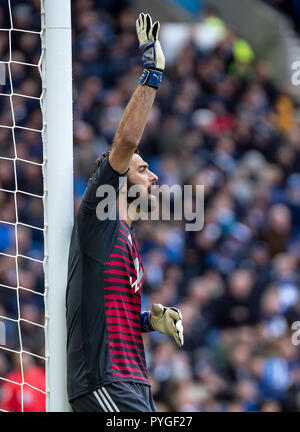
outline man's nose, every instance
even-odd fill
[[[152,172],[150,170],[150,182],[153,183],[154,183],[158,181],[158,176]]]

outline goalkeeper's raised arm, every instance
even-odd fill
[[[131,98],[122,116],[115,135],[109,159],[111,165],[118,173],[124,173],[128,169],[132,157],[139,143],[147,121],[148,116],[154,101],[156,92],[161,83],[165,64],[164,56],[158,39],[160,26],[159,22],[152,23],[151,15],[141,13],[136,22],[137,35],[144,65],[144,69],[137,88]]]

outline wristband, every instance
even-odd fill
[[[154,331],[150,323],[150,311],[145,311],[140,314],[140,324],[142,332],[149,332]]]
[[[149,86],[158,89],[162,81],[163,74],[162,72],[155,69],[147,69],[145,68],[139,80],[140,84]]]

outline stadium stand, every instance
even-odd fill
[[[180,351],[171,339],[157,333],[145,335],[148,367],[157,408],[162,411],[300,411],[300,371],[299,348],[291,343],[291,323],[300,320],[299,272],[300,256],[300,124],[297,104],[288,90],[274,82],[268,63],[255,61],[255,54],[245,62],[238,56],[238,38],[228,30],[223,39],[211,49],[202,51],[192,39],[180,51],[175,60],[167,69],[140,146],[140,152],[163,184],[205,184],[205,227],[200,232],[185,232],[183,222],[143,222],[135,225],[146,274],[143,303],[144,310],[153,302],[176,305],[182,310],[186,344]],[[130,1],[115,1],[73,0],[72,4],[74,104],[74,163],[75,211],[78,206],[96,157],[110,146],[123,109],[137,83],[141,70],[141,64],[135,31],[136,12],[130,6]],[[41,143],[34,134],[22,131],[18,138],[19,148],[25,156],[42,160]],[[38,27],[38,1],[15,2],[18,11],[22,5],[22,29]],[[24,264],[20,270],[28,287],[43,292],[43,275],[39,268]],[[34,40],[20,35],[14,48],[27,60],[36,56],[39,48]],[[20,103],[17,110],[21,123],[25,126],[37,121],[39,107],[32,103]],[[27,291],[22,300],[29,320],[32,315],[43,320],[43,304]],[[21,238],[26,254],[40,256],[42,248],[42,236],[32,237],[25,230]],[[19,367],[11,355],[0,352],[0,376],[12,374]],[[29,198],[21,204],[24,221],[34,218],[42,220],[42,213]],[[8,163],[1,162],[0,186],[10,189],[14,187],[13,171]],[[16,70],[15,85],[38,87],[38,77]],[[12,266],[8,259],[0,258],[0,283],[6,283],[14,277]],[[0,251],[10,251],[13,244],[10,230],[0,225]],[[0,288],[0,311],[14,311],[16,307],[13,298]],[[0,153],[7,156],[12,151],[8,131],[0,127]],[[39,185],[38,173],[24,165],[20,182]],[[34,344],[39,353],[44,351],[43,339],[28,329],[26,345]],[[13,210],[8,197],[1,194],[0,215],[13,218]],[[0,409],[19,410],[13,399],[10,406],[5,398],[4,385],[0,386]],[[0,28],[6,23],[5,8],[0,1]],[[19,343],[13,326],[9,333],[11,347]],[[7,46],[5,40],[0,46],[1,58],[5,56]],[[0,104],[0,122],[6,115],[5,106]],[[34,379],[44,379],[38,368]],[[35,403],[38,411],[43,405],[40,400]]]

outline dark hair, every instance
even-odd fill
[[[111,152],[111,150],[109,150],[103,153],[95,160],[93,169],[92,174],[94,174],[95,173],[97,169],[101,164],[104,160],[104,159],[108,157]],[[139,154],[139,150],[136,148],[134,152],[135,154]]]

